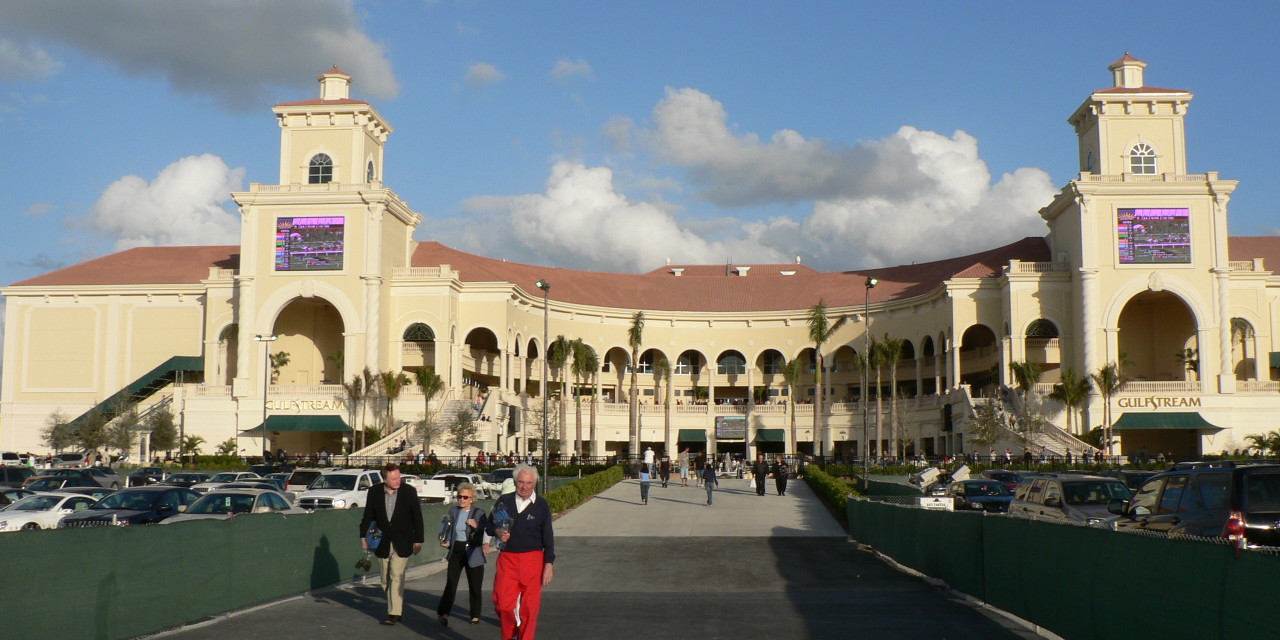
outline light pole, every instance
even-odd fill
[[[262,448],[263,452],[263,462],[266,463],[268,454],[267,407],[268,387],[270,380],[270,343],[278,339],[278,335],[255,335],[255,340],[264,343],[264,368],[262,436],[263,440]]]
[[[871,341],[869,306],[869,300],[870,290],[878,284],[878,280],[873,277],[867,277],[865,283],[864,314],[864,348],[862,372],[863,408],[863,490],[867,491],[869,478],[869,459],[871,450],[869,440],[869,395],[868,391]]]
[[[544,278],[536,282],[536,286],[543,292],[544,304],[544,335],[542,358],[543,362],[540,389],[542,397],[542,446],[543,469],[542,477],[543,481],[542,492],[545,497],[548,490],[548,464],[549,460],[548,451],[548,398],[549,354],[548,350],[549,344],[549,313],[548,298],[551,285]]]

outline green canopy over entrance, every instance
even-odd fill
[[[758,443],[765,442],[784,443],[786,440],[784,429],[762,428],[756,431],[754,442]]]
[[[706,431],[703,429],[679,429],[678,434],[677,442],[706,442]]]
[[[353,430],[343,418],[335,415],[273,415],[267,417],[266,424],[267,430],[280,432],[285,431],[349,432]],[[244,433],[261,432],[262,424],[247,431]]]
[[[1125,413],[1113,425],[1113,430],[1181,430],[1185,429],[1216,433],[1224,429],[1208,422],[1197,412],[1164,412],[1160,413]]]

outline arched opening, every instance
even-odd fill
[[[642,403],[653,404],[662,404],[666,402],[665,385],[669,383],[672,367],[670,362],[662,352],[656,349],[647,349],[639,355],[638,383],[640,387],[639,396]]]
[[[909,339],[903,338],[899,364],[897,384],[899,397],[912,398],[919,394],[917,383],[917,368],[921,365],[917,360],[915,348],[913,344]]]
[[[959,353],[960,375],[960,383],[968,385],[975,396],[985,396],[998,381],[998,346],[995,334],[991,329],[983,325],[971,325],[962,335]]]
[[[814,399],[817,381],[816,352],[813,347],[806,347],[799,352],[796,357],[800,362],[800,372],[798,385],[799,395],[792,400],[799,403],[812,403]]]
[[[824,383],[829,395],[825,400],[834,403],[841,403],[852,402],[858,395],[860,384],[860,371],[856,364],[857,352],[851,345],[842,345],[824,357],[826,369],[824,376]]]
[[[1181,298],[1169,292],[1144,291],[1131,298],[1125,305],[1119,316],[1118,350],[1121,355],[1118,361],[1123,377],[1137,381],[1184,381],[1198,380],[1200,372],[1200,350],[1196,333],[1195,320],[1190,310]]]
[[[604,402],[623,403],[629,403],[630,385],[630,354],[628,350],[621,347],[614,347],[607,351],[602,362],[602,394]]]
[[[1061,350],[1059,329],[1052,321],[1042,318],[1031,322],[1026,328],[1024,346],[1024,360],[1037,365],[1043,373],[1041,383],[1055,383],[1061,381]]]
[[[761,384],[753,391],[756,395],[755,401],[759,404],[775,404],[789,397],[789,391],[784,373],[787,362],[781,352],[775,349],[767,349],[757,356],[755,363],[756,368],[761,372]]]
[[[746,360],[742,353],[736,350],[726,350],[716,357],[716,383],[715,396],[718,404],[746,404],[748,397],[748,390],[745,385],[746,379]]]
[[[700,383],[705,380],[704,371],[707,361],[705,356],[696,350],[686,350],[678,356],[673,367],[673,379],[675,383],[675,400],[677,404],[694,404],[707,401],[708,396],[708,389]]]
[[[402,350],[402,365],[405,370],[411,370],[423,368],[435,369],[435,333],[429,326],[423,323],[414,323],[406,328],[402,336],[403,343]]]
[[[937,377],[938,371],[935,342],[932,336],[927,336],[922,340],[920,358],[922,366],[922,385],[921,393],[927,395],[934,395],[938,393]]]
[[[239,324],[230,324],[219,335],[217,365],[219,369],[216,376],[216,384],[225,385],[238,376],[238,365],[237,361]]]
[[[499,386],[501,374],[500,352],[497,337],[491,329],[480,327],[472,330],[465,336],[462,359],[463,381],[466,386],[477,392],[492,386]]]
[[[530,338],[525,349],[526,356],[522,362],[521,376],[524,381],[524,393],[531,396],[536,396],[540,394],[541,366],[541,352],[537,338]]]
[[[273,330],[279,340],[267,344],[273,359],[273,374],[276,384],[303,385],[328,384],[340,384],[342,380],[341,359],[344,326],[340,314],[332,304],[321,298],[295,298],[287,304],[277,317]]]
[[[1231,321],[1231,338],[1233,371],[1238,380],[1258,380],[1257,356],[1255,342],[1256,332],[1252,324],[1244,318],[1234,317]]]

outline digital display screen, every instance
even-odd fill
[[[343,266],[344,227],[345,217],[294,217],[277,219],[275,247],[275,270],[280,271],[308,271],[341,270]]]
[[[1120,264],[1187,264],[1191,262],[1189,224],[1189,210],[1185,208],[1130,208],[1117,210],[1117,239],[1119,260]]]
[[[745,439],[747,427],[746,416],[717,416],[715,419],[715,436],[717,440],[734,439]]]

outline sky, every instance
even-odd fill
[[[335,64],[353,76],[352,97],[369,101],[394,128],[387,144],[383,182],[425,218],[414,236],[482,255],[535,264],[636,274],[670,263],[802,263],[825,271],[924,262],[975,252],[1047,232],[1037,212],[1077,173],[1076,138],[1066,119],[1092,91],[1112,86],[1107,66],[1127,52],[1147,62],[1146,83],[1195,92],[1187,120],[1188,169],[1242,181],[1229,206],[1232,235],[1276,235],[1280,181],[1273,179],[1280,83],[1276,2],[1225,2],[1206,12],[1202,2],[1127,3],[951,2],[695,2],[428,0],[114,0],[0,0],[0,217],[0,282],[10,283],[137,245],[237,244],[239,217],[229,193],[278,179],[279,128],[270,109],[276,103],[319,97],[317,75]]]

